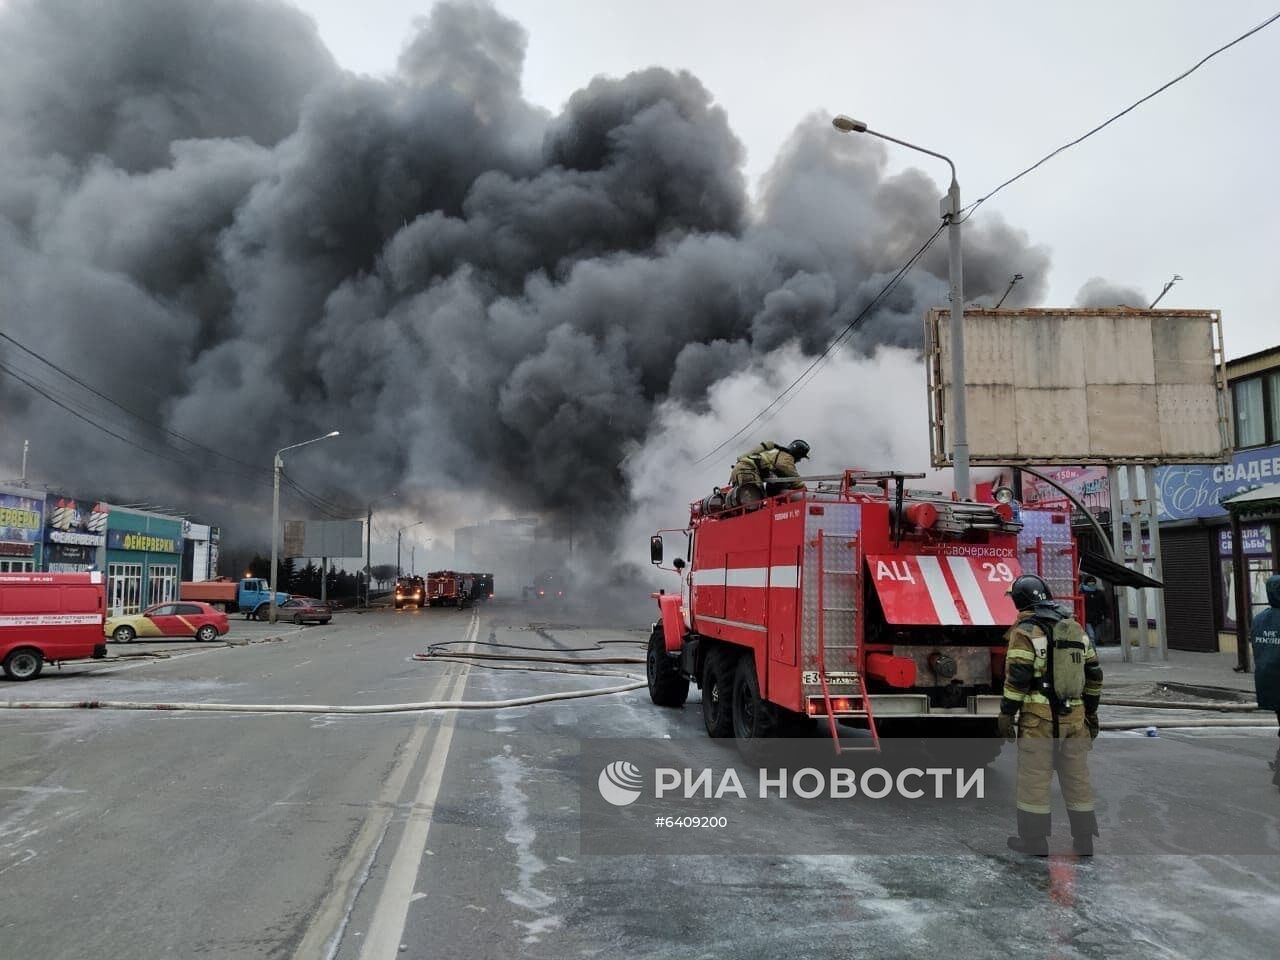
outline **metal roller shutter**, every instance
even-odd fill
[[[1213,583],[1217,573],[1214,568],[1210,536],[1203,528],[1161,530],[1161,539],[1168,640],[1169,648],[1189,651],[1210,652],[1219,650],[1215,624]]]

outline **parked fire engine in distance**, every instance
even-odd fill
[[[494,575],[490,573],[471,573],[474,581],[471,600],[480,602],[487,601],[494,597]]]
[[[106,612],[105,586],[101,572],[84,573],[0,573],[0,665],[9,680],[32,680],[39,676],[45,663],[106,657],[107,648],[103,632]]]
[[[393,595],[394,608],[398,610],[405,606],[412,606],[421,608],[426,604],[427,590],[427,583],[422,577],[412,576],[403,576],[397,579]]]
[[[464,594],[463,574],[450,570],[439,570],[428,573],[426,582],[427,586],[427,601],[430,606],[453,606],[461,609],[467,600]]]
[[[1025,569],[1047,578],[1060,600],[1076,597],[1076,549],[1066,512],[1021,510],[1010,502],[978,503],[905,490],[906,474],[851,471],[809,489],[789,491],[749,506],[725,509],[723,497],[709,510],[704,501],[692,505],[686,536],[677,535],[681,557],[663,566],[664,536],[651,538],[651,561],[679,574],[679,590],[654,594],[660,608],[646,655],[651,701],[660,706],[683,707],[691,682],[701,687],[704,725],[711,736],[752,739],[808,732],[819,717],[827,719],[839,750],[839,724],[864,728],[876,748],[880,736],[985,738],[977,749],[986,763],[1000,753],[996,728],[1005,662],[1004,633],[1017,614],[1005,591]]]

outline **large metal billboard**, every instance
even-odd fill
[[[967,436],[972,464],[1104,464],[1225,462],[1230,450],[1220,313],[1206,310],[1146,310],[1119,307],[1099,309],[964,310]],[[928,375],[931,455],[934,467],[951,466],[951,361],[949,311],[937,308],[925,314]]]
[[[284,556],[289,557],[352,558],[364,556],[365,542],[362,520],[343,520],[339,521],[289,521],[285,523],[284,540]]]

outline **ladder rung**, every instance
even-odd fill
[[[854,613],[858,611],[858,608],[854,607],[824,607],[820,610],[825,613],[828,612],[835,612]]]

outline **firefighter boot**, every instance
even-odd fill
[[[1072,836],[1072,847],[1075,854],[1084,857],[1093,857],[1093,837],[1098,836],[1097,819],[1094,811],[1084,811],[1068,810]]]
[[[1018,810],[1017,815],[1018,836],[1007,837],[1007,845],[1011,850],[1031,856],[1042,857],[1048,856],[1048,848],[1047,839],[1051,829],[1051,815]]]

